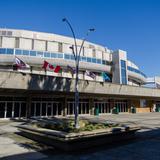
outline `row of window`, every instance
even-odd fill
[[[33,56],[48,58],[60,58],[68,60],[74,60],[74,56],[70,54],[60,53],[56,53],[44,52],[29,50],[12,49],[8,48],[0,48],[0,54],[18,55]],[[87,62],[95,63],[100,64],[107,65],[111,65],[111,62],[108,61],[95,58],[88,57],[82,56],[80,56],[80,61]],[[139,74],[145,77],[145,78],[147,77],[144,73],[137,69],[133,68],[129,66],[127,68],[128,70]],[[124,66],[123,62],[121,63],[122,67]]]
[[[128,70],[139,74],[145,77],[146,79],[147,77],[144,73],[139,70],[129,66],[127,68]]]
[[[0,48],[0,54],[9,54],[14,55],[12,54],[18,55],[33,56],[39,57],[50,58],[60,58],[68,60],[74,60],[74,56],[72,54],[58,53],[44,52],[38,51],[28,50],[12,49],[6,48]],[[109,62],[104,60],[102,61],[101,59],[93,58],[90,57],[80,56],[80,61],[87,62],[95,63],[100,64],[108,65],[110,64]],[[14,50],[15,50],[15,54],[14,51]]]

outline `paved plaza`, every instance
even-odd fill
[[[95,148],[89,149],[84,151],[71,153],[65,153],[57,150],[53,148],[49,148],[41,144],[39,144],[21,136],[13,133],[18,131],[16,126],[24,122],[0,121],[0,159],[5,160],[10,160],[14,159],[19,160],[25,159],[30,160],[34,159],[37,160],[56,160],[60,159],[65,160],[71,160],[69,159],[75,160],[79,159],[80,160],[127,160],[160,160],[160,113],[141,113],[143,114],[137,113],[139,114],[126,114],[98,116],[88,117],[95,121],[102,121],[117,122],[134,123],[139,125],[142,129],[136,133],[137,137],[133,140],[111,144],[107,144],[107,145]]]

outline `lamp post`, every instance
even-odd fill
[[[79,115],[78,117],[79,109],[79,97],[78,82],[79,80],[78,76],[79,72],[79,66],[80,54],[82,50],[82,49],[87,36],[88,36],[89,32],[92,32],[96,30],[94,28],[88,29],[87,34],[86,32],[86,37],[82,39],[84,40],[82,41],[79,52],[78,51],[77,41],[76,38],[75,33],[72,26],[69,21],[65,18],[63,18],[62,21],[65,22],[66,22],[66,23],[69,27],[72,33],[72,35],[74,39],[74,45],[72,45],[71,49],[72,49],[75,61],[75,65],[76,69],[75,72],[76,76],[75,83],[75,103],[74,107],[75,117],[75,128],[78,129],[79,127]]]

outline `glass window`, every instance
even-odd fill
[[[50,59],[50,53],[48,52],[44,52],[44,57],[49,57]]]
[[[96,58],[92,58],[92,63],[96,63]]]
[[[71,56],[71,60],[75,60],[74,56],[72,54]]]
[[[126,62],[123,60],[121,60],[121,68],[126,68]]]
[[[6,54],[6,49],[2,48],[0,50],[0,54]]]
[[[63,58],[63,54],[58,54],[58,58]]]
[[[27,50],[23,50],[23,55],[29,55],[29,51]]]
[[[6,55],[7,54],[14,54],[14,50],[12,49],[7,49]]]
[[[36,51],[30,51],[30,56],[36,56]]]
[[[51,58],[57,58],[57,54],[55,53],[51,53]]]
[[[16,48],[15,53],[17,55],[21,55],[22,54],[22,50],[17,50]]]
[[[91,58],[89,57],[87,57],[87,62],[91,62]]]
[[[39,57],[43,57],[43,52],[37,52],[37,56]]]
[[[70,59],[71,56],[68,54],[64,54],[64,59]]]
[[[86,57],[82,57],[81,60],[85,62],[86,62]]]
[[[99,64],[103,63],[101,61],[101,59],[97,59],[97,63]]]

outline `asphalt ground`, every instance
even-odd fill
[[[99,147],[91,148],[86,150],[74,152],[66,153],[33,141],[23,137],[17,134],[18,133],[17,126],[24,122],[10,121],[0,121],[0,159],[5,160],[26,160],[24,159],[31,160],[62,160],[98,160],[141,160],[160,160],[160,113],[138,113],[136,114],[123,114],[113,115],[93,116],[87,117],[94,121],[101,122],[108,121],[106,122],[128,123],[132,123],[136,124],[141,127],[141,130],[136,133],[136,137],[135,139],[123,142],[118,142],[111,144],[107,144]]]

